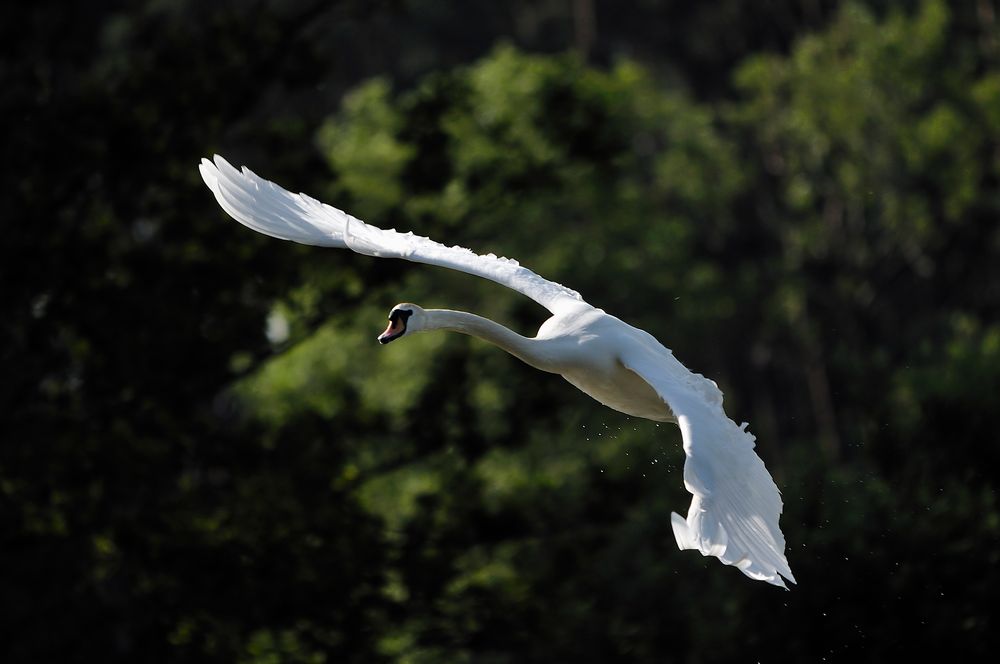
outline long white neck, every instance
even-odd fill
[[[502,325],[491,320],[471,313],[444,309],[430,309],[425,311],[424,330],[449,330],[480,338],[495,345],[534,367],[544,371],[555,373],[554,358],[550,356],[545,341],[520,335]]]

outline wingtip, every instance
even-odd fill
[[[674,511],[671,515],[671,524],[677,545],[680,550],[696,550],[706,557],[715,557],[725,564],[735,567],[748,577],[757,580],[788,590],[785,579],[793,584],[797,583],[793,576],[787,563],[782,556],[780,565],[775,560],[775,565],[770,573],[765,572],[766,565],[755,564],[751,558],[745,555],[738,560],[732,561],[726,559],[727,543],[727,537],[724,529],[720,529],[718,535],[721,539],[717,541],[705,540],[700,540],[687,520]]]
[[[203,158],[199,164],[199,171],[206,185],[214,192],[216,191],[218,179],[218,171],[216,167],[212,162],[205,158]]]
[[[199,170],[207,185],[214,190],[218,184],[219,176],[223,174],[223,169],[227,168],[232,170],[232,166],[220,154],[213,154],[212,160],[204,156],[199,163]]]
[[[226,176],[230,178],[236,178],[238,179],[241,174],[239,170],[237,169],[221,155],[216,154],[213,161],[218,171]]]
[[[785,570],[778,572],[782,577],[793,585],[797,585],[797,581],[795,578],[786,562]]]

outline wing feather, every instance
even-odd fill
[[[213,162],[204,158],[199,167],[202,177],[222,208],[237,221],[265,235],[309,245],[348,248],[358,253],[382,258],[398,258],[452,269],[489,279],[526,295],[554,313],[560,313],[579,306],[588,306],[577,292],[541,277],[513,260],[492,255],[480,255],[459,246],[448,247],[425,237],[378,228],[304,194],[294,194],[274,183],[259,177],[245,166],[240,172],[220,156],[216,155]]]
[[[622,363],[645,380],[668,406],[677,418],[682,435],[685,454],[684,483],[693,498],[686,518],[672,513],[672,526],[679,548],[699,550],[703,555],[716,557],[723,563],[735,566],[751,578],[786,588],[782,578],[795,582],[784,553],[785,540],[779,526],[782,503],[779,490],[755,450],[755,437],[746,430],[746,424],[738,427],[724,412],[720,393],[714,383],[688,370],[668,352],[656,353],[643,348],[621,358]]]

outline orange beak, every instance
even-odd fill
[[[398,318],[395,320],[390,320],[389,324],[383,333],[378,336],[378,341],[382,344],[386,344],[398,337],[405,331],[405,328]]]

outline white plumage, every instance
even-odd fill
[[[241,172],[217,155],[213,161],[202,160],[200,172],[222,208],[239,222],[263,234],[310,245],[347,248],[365,255],[402,259],[445,267],[490,279],[530,297],[553,313],[533,338],[524,337],[488,319],[461,311],[425,309],[410,303],[397,304],[389,314],[390,324],[378,340],[384,344],[409,334],[435,329],[452,330],[486,339],[540,370],[556,373],[598,401],[621,412],[651,420],[676,422],[681,430],[685,455],[684,484],[694,496],[686,518],[672,514],[672,527],[680,549],[694,549],[737,568],[751,578],[785,587],[782,577],[795,582],[784,554],[785,544],[779,525],[782,505],[778,489],[754,449],[754,437],[724,414],[722,394],[715,383],[685,368],[668,349],[646,333],[586,303],[577,292],[545,279],[510,259],[479,255],[460,247],[447,247],[424,237],[377,228],[303,194],[294,194],[244,168]]]

